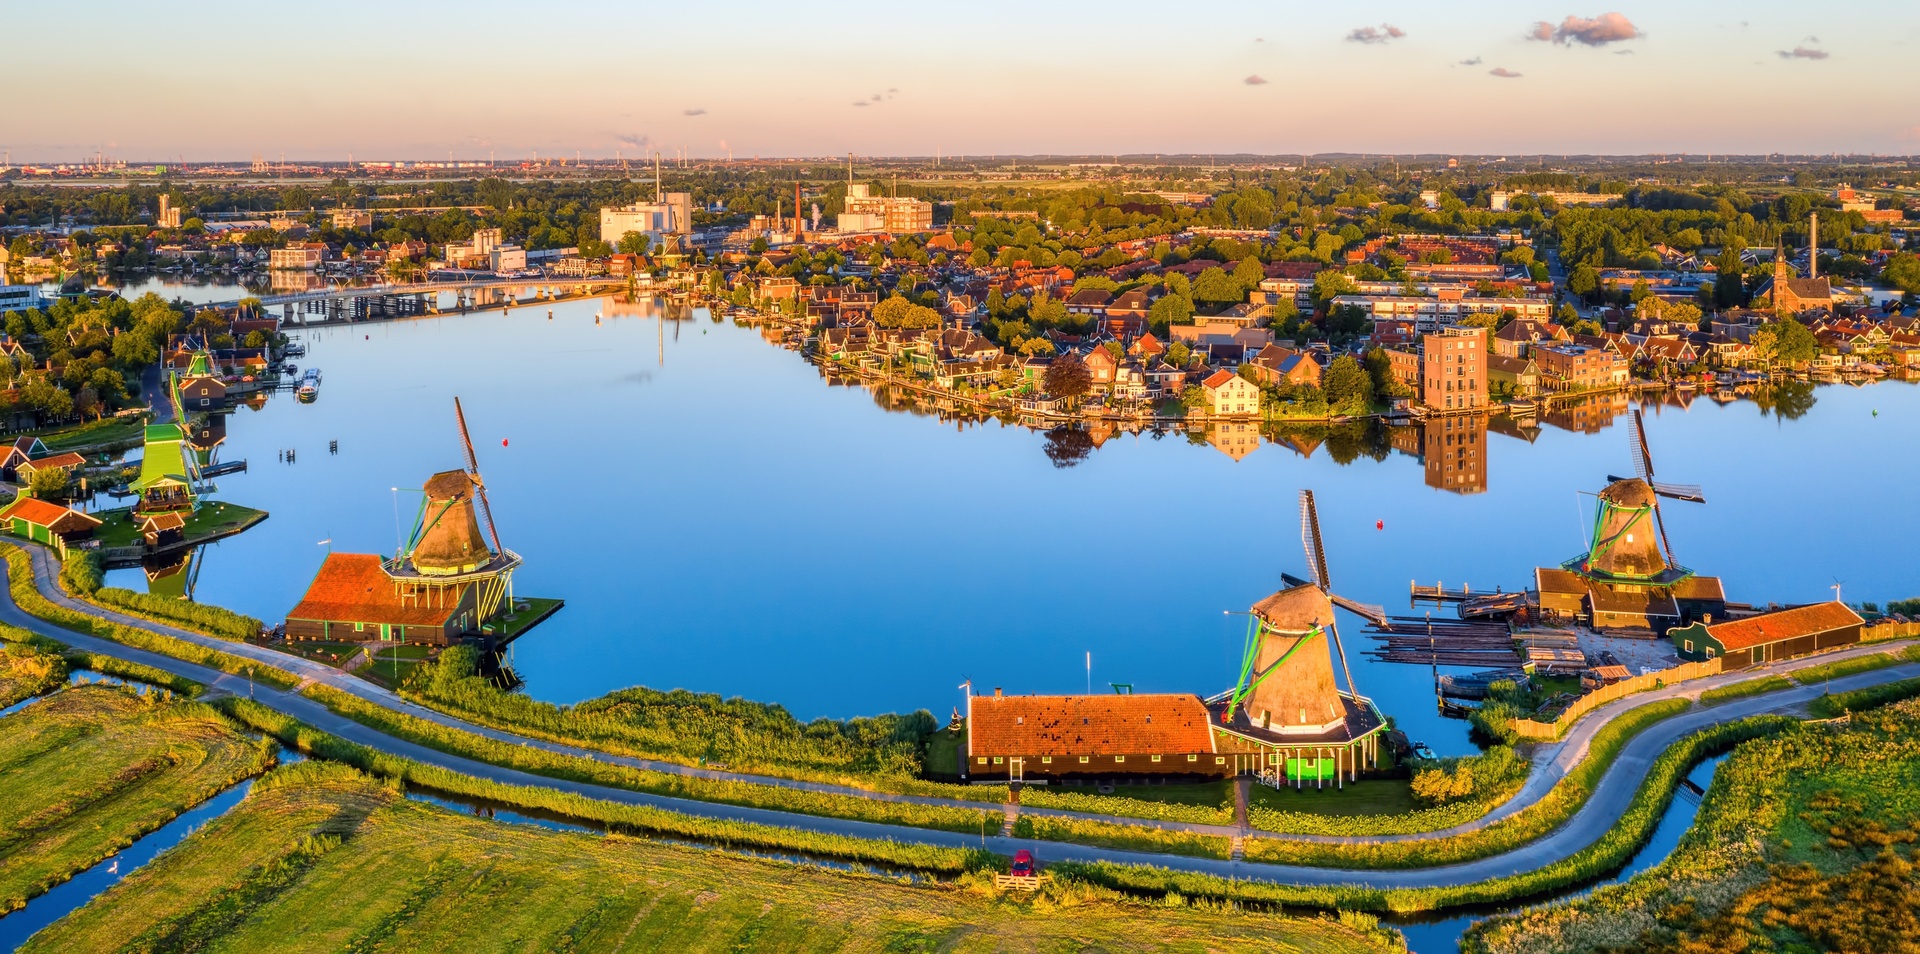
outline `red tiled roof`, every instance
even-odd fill
[[[460,603],[459,597],[450,593],[441,605],[422,605],[426,600],[402,602],[395,592],[394,583],[381,568],[381,557],[369,554],[332,553],[327,557],[304,597],[287,615],[289,619],[398,624],[442,627]]]
[[[102,521],[89,515],[37,498],[22,496],[0,512],[0,519],[21,519],[35,525],[46,527],[57,532],[70,532],[101,525]]]
[[[63,469],[81,466],[85,463],[85,458],[80,454],[73,452],[65,452],[60,454],[29,460],[19,465],[19,469],[32,470],[51,468]]]
[[[1861,624],[1864,620],[1850,608],[1839,602],[1826,602],[1710,625],[1706,631],[1728,651],[1743,649],[1840,629]]]
[[[1235,377],[1233,372],[1223,369],[1214,372],[1204,380],[1203,385],[1210,389],[1217,388],[1226,384]]]
[[[1189,694],[1118,694],[1102,695],[977,696],[972,699],[969,726],[969,753],[976,755],[1067,756],[1080,755],[1135,755],[1212,752],[1213,744],[1208,713],[1199,697]]]

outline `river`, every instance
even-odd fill
[[[593,300],[516,309],[296,332],[325,381],[312,405],[281,396],[231,415],[220,459],[248,459],[250,472],[219,478],[216,497],[271,511],[271,520],[202,552],[194,572],[196,598],[277,622],[298,600],[328,550],[390,553],[414,514],[425,477],[462,464],[451,399],[462,398],[503,541],[526,559],[513,584],[518,594],[565,598],[567,606],[514,647],[514,664],[532,696],[564,704],[637,683],[779,702],[804,719],[930,708],[940,718],[961,702],[960,683],[1015,692],[1071,692],[1123,682],[1140,691],[1222,691],[1235,679],[1245,621],[1231,615],[1280,586],[1280,572],[1303,573],[1296,491],[1316,490],[1335,591],[1406,613],[1409,580],[1513,589],[1584,548],[1583,493],[1632,468],[1625,419],[1597,410],[1524,432],[1472,435],[1485,456],[1483,493],[1447,492],[1448,474],[1423,467],[1418,431],[1375,432],[1378,460],[1312,441],[1216,446],[1179,435],[1114,435],[1072,466],[1056,466],[1044,434],[995,422],[969,424],[892,410],[862,387],[829,386],[811,364],[730,322],[605,315]],[[1795,418],[1767,413],[1751,401],[1649,407],[1646,423],[1660,478],[1704,485],[1710,504],[1669,503],[1664,513],[1679,561],[1725,578],[1730,599],[1759,603],[1831,599],[1837,581],[1850,601],[1920,596],[1920,538],[1903,531],[1901,490],[1920,461],[1920,389],[1906,383],[1818,386]],[[1343,617],[1342,632],[1360,690],[1441,755],[1472,752],[1464,723],[1437,715],[1427,668],[1370,661],[1358,619]],[[139,569],[110,573],[114,585],[145,588]],[[231,300],[242,292],[201,286],[189,297]]]

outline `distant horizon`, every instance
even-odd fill
[[[1763,0],[1741,5],[1488,1],[1466,7],[1393,0],[1358,4],[1284,5],[1234,0],[1187,12],[1125,1],[1097,7],[988,0],[960,12],[937,8],[870,9],[739,0],[725,9],[581,1],[538,8],[497,0],[474,0],[458,8],[345,0],[321,9],[210,0],[189,9],[106,0],[89,8],[85,67],[58,43],[17,43],[9,63],[20,87],[0,119],[0,145],[21,162],[69,164],[97,154],[201,162],[252,157],[483,157],[573,154],[588,158],[862,155],[1360,154],[1903,155],[1920,151],[1920,120],[1898,80],[1898,65],[1920,41],[1920,5],[1889,0],[1843,0],[1818,6]],[[73,28],[66,9],[41,3],[9,11],[19,37],[60,36]]]
[[[1369,152],[1332,150],[1313,152],[1162,152],[1080,153],[1076,152],[852,155],[856,162],[942,163],[950,161],[968,164],[1027,162],[1089,166],[1114,165],[1187,165],[1304,162],[1443,162],[1456,159],[1460,164],[1521,166],[1573,162],[1650,162],[1705,165],[1726,162],[1838,162],[1867,160],[1920,161],[1920,152],[1751,152],[1525,153],[1420,151],[1406,152]],[[582,154],[440,155],[407,154],[246,156],[163,156],[157,157],[101,156],[107,164],[125,164],[129,171],[176,164],[233,166],[262,161],[272,166],[336,166],[393,163],[428,165],[433,163],[488,164],[503,168],[531,161],[558,166],[630,162],[635,171],[651,170],[653,159],[612,154],[590,155]],[[686,164],[711,165],[795,162],[847,162],[848,154],[795,154],[775,155],[687,156]],[[93,166],[97,156],[78,157],[13,157],[1,168]],[[664,172],[680,165],[673,156],[660,159]]]

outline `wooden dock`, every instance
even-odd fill
[[[1424,602],[1441,603],[1454,603],[1468,601],[1476,596],[1469,585],[1463,584],[1459,589],[1449,590],[1440,581],[1431,586],[1422,585],[1414,581],[1410,581],[1410,602],[1416,604]],[[1483,589],[1478,595],[1483,596],[1492,594],[1498,591],[1488,591]]]
[[[1381,661],[1425,665],[1469,666],[1484,669],[1514,668],[1520,661],[1513,637],[1504,623],[1448,619],[1428,619],[1417,617],[1390,617],[1384,624],[1376,625],[1369,635],[1379,644],[1366,652]]]

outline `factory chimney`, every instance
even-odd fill
[[[1818,219],[1817,212],[1811,212],[1810,217],[1809,254],[1809,279],[1817,278],[1817,253]]]

